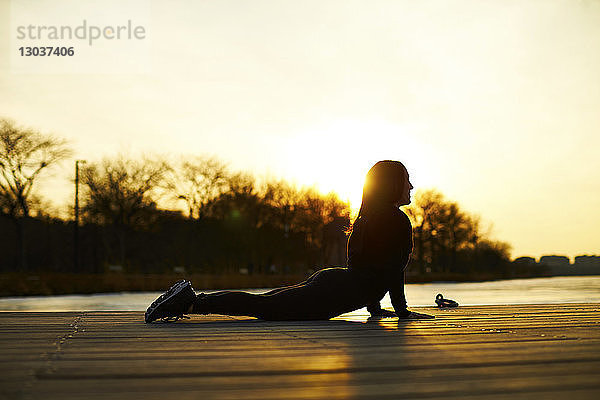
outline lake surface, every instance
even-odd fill
[[[423,284],[406,284],[406,295],[409,306],[434,306],[434,298],[440,292],[446,297],[457,301],[462,305],[526,304],[567,303],[600,303],[600,276],[583,276],[581,277],[559,277],[459,283],[453,282],[439,282]],[[0,311],[104,311],[108,310],[123,311],[145,311],[148,306],[161,292],[135,292],[129,293],[20,297],[0,298]],[[387,294],[382,301],[382,307],[392,307]],[[252,289],[246,291],[260,293],[269,289]],[[172,282],[165,282],[165,286],[169,286]]]

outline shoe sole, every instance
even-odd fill
[[[149,319],[150,317],[160,306],[168,301],[185,289],[189,286],[191,287],[191,281],[183,280],[177,283],[173,286],[177,286],[173,291],[170,296],[164,299],[153,308],[148,314],[147,310],[145,317],[145,323],[150,323],[160,318]]]

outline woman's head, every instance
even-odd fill
[[[378,162],[371,168],[367,174],[363,190],[363,194],[360,214],[366,213],[391,206],[400,207],[398,206],[410,204],[410,190],[414,188],[410,182],[407,170],[401,162],[388,160]]]

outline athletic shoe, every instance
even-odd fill
[[[181,280],[174,284],[170,289],[155,300],[147,309],[145,315],[145,322],[150,323],[160,318],[164,322],[174,322],[180,319],[185,318],[184,313],[186,313],[190,306],[196,300],[196,295],[189,281],[185,280]]]

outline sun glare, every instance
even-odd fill
[[[314,185],[322,192],[335,191],[342,200],[349,200],[355,213],[360,206],[365,175],[371,166],[379,160],[390,159],[402,161],[407,167],[414,186],[431,185],[431,166],[422,162],[423,146],[414,139],[418,133],[416,128],[393,124],[385,121],[338,120],[327,125],[305,129],[286,139],[285,148],[281,153],[286,155],[281,164],[283,176],[302,185]]]

